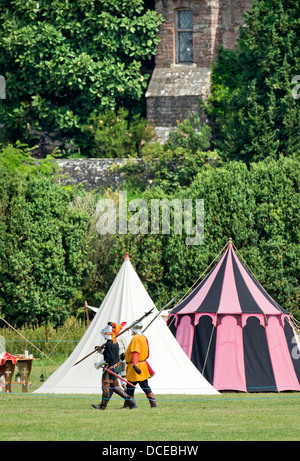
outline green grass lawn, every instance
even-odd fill
[[[0,393],[1,440],[14,441],[156,441],[160,442],[180,441],[295,441],[300,439],[300,393],[268,394],[254,394],[228,393],[218,396],[156,395],[158,408],[151,408],[143,393],[136,395],[138,409],[122,410],[123,400],[117,396],[113,397],[105,411],[98,411],[91,408],[91,403],[98,403],[100,399],[100,384],[99,395],[72,395],[68,396],[58,395],[22,394],[20,387],[14,386],[11,394]],[[48,366],[46,372],[44,366],[35,364],[32,376],[32,391],[39,385],[39,377],[42,371],[47,378],[52,371]]]

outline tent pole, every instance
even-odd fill
[[[89,327],[90,323],[88,309],[87,301],[85,301],[85,307],[87,319],[87,324]]]
[[[202,375],[204,375],[205,368],[206,366],[208,356],[210,349],[212,339],[215,327],[215,325],[213,325],[213,326],[210,338],[209,344],[208,346],[206,355],[202,371]]]

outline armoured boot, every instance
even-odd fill
[[[152,392],[147,394],[146,395],[149,401],[151,407],[157,407],[157,404],[153,393]]]
[[[102,400],[100,404],[92,404],[92,407],[99,410],[105,410],[107,406],[108,401],[106,400]]]
[[[133,408],[137,408],[137,404],[134,398],[135,397],[131,397],[127,396],[126,401],[125,399],[124,404],[122,408],[122,409],[131,408],[129,409]]]
[[[103,379],[102,384],[102,400],[100,404],[92,404],[92,407],[96,409],[103,410],[105,410],[111,397],[110,386],[110,381],[105,379]]]
[[[130,397],[124,390],[119,387],[114,387],[113,390],[115,393],[124,399],[124,407],[126,408],[130,408],[130,409],[135,407],[135,400]]]

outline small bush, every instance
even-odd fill
[[[128,117],[128,111],[121,108],[118,112],[112,111],[97,115],[93,115],[89,120],[88,125],[84,126],[82,131],[86,136],[86,149],[90,157],[103,158],[115,158],[138,157],[144,145],[153,139],[153,128],[147,125],[147,120],[142,118],[138,115],[133,116],[130,121]]]

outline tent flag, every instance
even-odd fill
[[[100,345],[104,342],[100,332],[110,321],[119,323],[126,321],[128,326],[154,307],[153,311],[143,322],[144,328],[155,318],[158,312],[131,263],[129,256],[127,255],[104,300],[79,343],[70,356],[34,393],[47,394],[93,394],[101,392],[101,370],[96,370],[93,363],[103,358],[96,353],[92,355],[74,367],[74,364],[92,351],[96,345]],[[149,326],[145,334],[149,341],[150,351],[149,363],[156,373],[149,382],[154,394],[186,394],[203,395],[207,394],[218,395],[219,393],[202,375],[186,355],[168,328],[165,322],[159,315],[153,324]],[[131,339],[131,332],[127,331],[122,336],[127,346]],[[142,392],[137,387],[137,392]]]
[[[300,353],[290,314],[273,299],[246,268],[237,256],[230,239],[227,247],[219,261],[187,297],[171,310],[168,320],[169,327],[186,354],[203,375],[216,389],[250,392],[261,392],[300,391]]]

